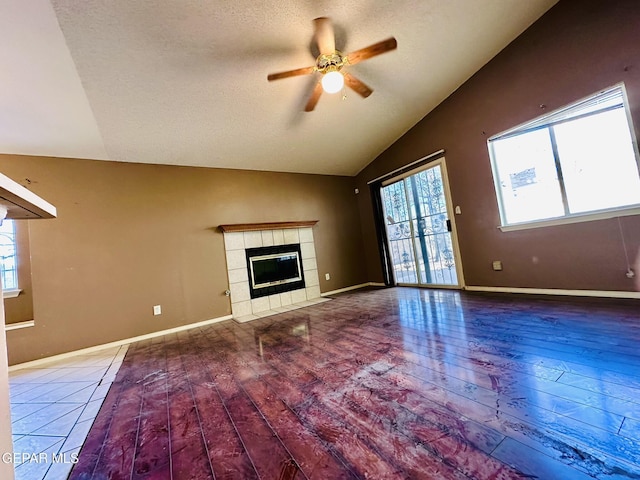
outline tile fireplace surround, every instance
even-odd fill
[[[220,229],[223,230],[232,313],[234,320],[243,322],[325,301],[320,294],[319,280],[312,226],[316,221],[307,221],[303,222],[289,222],[250,224],[220,225]],[[252,248],[284,245],[300,243],[302,267],[304,272],[305,287],[297,290],[251,299],[245,249]]]

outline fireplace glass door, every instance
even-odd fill
[[[300,244],[288,244],[263,247],[249,248],[245,249],[249,283],[249,292],[252,299],[284,292],[305,288],[304,274]]]
[[[443,169],[444,165],[442,159],[416,173],[408,174],[399,179],[393,179],[383,185],[381,192],[387,237],[394,278],[397,284],[432,286],[460,286],[458,268],[452,234],[452,227]]]

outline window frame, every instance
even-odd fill
[[[4,288],[3,284],[3,298],[15,298],[21,293],[22,289],[20,289],[20,281],[18,261],[18,252],[17,231],[16,226],[14,221],[10,219],[4,219],[2,223],[11,222],[13,233],[12,232],[13,240],[13,253],[15,268],[12,270],[15,281],[15,286],[12,288]],[[4,276],[4,272],[2,268],[2,262],[0,262],[0,274]]]
[[[640,203],[635,204],[576,213],[570,213],[568,207],[568,200],[559,157],[556,150],[556,144],[553,145],[555,166],[565,215],[555,217],[508,223],[506,214],[497,161],[494,149],[494,142],[530,132],[535,130],[544,129],[590,116],[595,113],[585,113],[562,118],[564,113],[581,108],[586,108],[588,104],[615,92],[620,89],[622,100],[622,107],[616,106],[610,106],[597,111],[597,114],[623,107],[629,129],[636,166],[640,178],[640,154],[631,115],[629,108],[627,95],[624,83],[619,83],[565,106],[492,136],[487,141],[487,145],[500,217],[500,224],[498,228],[502,231],[511,231],[557,225],[576,223],[625,216],[640,215]],[[553,138],[553,129],[550,133]]]

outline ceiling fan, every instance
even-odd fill
[[[330,93],[335,93],[339,91],[346,85],[364,98],[369,96],[374,91],[353,75],[341,70],[348,65],[352,65],[397,48],[397,40],[392,37],[346,55],[335,49],[335,37],[330,18],[324,17],[314,19],[315,37],[320,53],[316,60],[316,65],[267,75],[268,82],[285,78],[310,74],[319,72],[323,75],[316,85],[305,107],[305,111],[310,112],[314,109],[323,91]]]

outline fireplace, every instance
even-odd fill
[[[231,312],[236,321],[243,322],[325,301],[321,296],[313,230],[316,221],[297,221],[270,223],[219,225],[223,232],[229,289],[226,293],[231,297]],[[283,270],[282,274],[275,275],[274,271]]]
[[[282,245],[245,249],[247,264],[250,293],[251,299],[299,289],[305,288],[304,273],[301,262],[302,258],[300,244]]]

